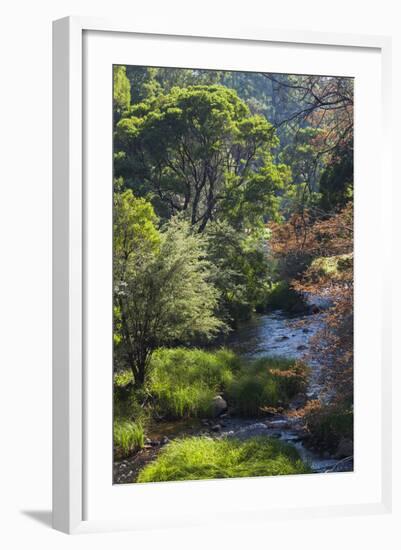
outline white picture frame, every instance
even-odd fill
[[[140,517],[109,517],[103,511],[95,518],[87,518],[87,486],[88,468],[84,458],[88,448],[87,433],[92,424],[87,421],[87,331],[85,297],[88,290],[85,269],[90,241],[85,237],[88,229],[84,205],[85,156],[88,152],[85,145],[84,132],[85,110],[84,77],[85,33],[100,33],[104,36],[137,37],[156,40],[166,37],[206,43],[216,40],[234,44],[278,44],[309,49],[319,46],[340,48],[345,52],[354,52],[362,49],[374,52],[380,57],[380,83],[381,95],[380,116],[377,123],[380,128],[381,157],[379,171],[381,185],[388,195],[391,178],[390,165],[387,157],[390,119],[390,67],[391,43],[389,38],[382,37],[253,29],[180,29],[167,24],[165,28],[149,28],[138,23],[108,21],[81,17],[69,17],[54,22],[53,35],[53,527],[67,533],[122,529],[134,529],[160,525],[190,525],[194,520],[191,514],[174,519],[174,510],[163,519],[145,509]],[[380,379],[378,403],[380,407],[380,478],[379,497],[371,500],[367,497],[361,502],[346,499],[315,506],[298,504],[290,508],[283,506],[269,510],[270,517],[311,517],[315,515],[338,515],[388,512],[391,508],[391,365],[388,327],[382,325],[380,339],[381,357],[377,372]],[[225,480],[228,495],[248,484],[247,495],[256,490],[255,480]],[[163,499],[177,499],[177,484],[154,484],[148,491],[163,493]],[[196,491],[198,500],[206,497],[213,486],[208,482],[199,482]],[[381,310],[389,309],[391,299],[387,290],[379,298]],[[382,221],[381,235],[390,230],[383,206],[379,213]],[[266,520],[265,510],[261,508],[253,517],[258,521]],[[388,250],[382,250],[382,266],[388,262]],[[390,282],[381,276],[382,290],[388,289]],[[222,513],[213,519],[227,519],[228,514]],[[237,519],[230,509],[231,521]],[[110,479],[106,482],[111,484],[111,465],[110,461]],[[147,502],[143,492],[143,503]]]

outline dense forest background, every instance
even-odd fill
[[[154,388],[161,350],[184,348],[209,349],[255,315],[279,309],[294,314],[319,312],[319,306],[310,304],[311,295],[329,303],[318,333],[311,339],[307,355],[322,365],[322,399],[303,402],[302,413],[307,417],[311,441],[325,449],[337,449],[340,442],[352,440],[353,341],[353,79],[338,77],[114,66],[114,366],[117,378],[127,372],[132,393],[129,412],[117,408],[117,414],[143,435],[144,411],[151,403],[164,401]],[[270,396],[251,408],[258,415],[263,407],[278,404]],[[181,416],[203,416],[195,407],[181,405]],[[119,425],[117,430],[121,441],[128,424]],[[221,381],[210,388],[211,396],[217,392]],[[255,404],[255,394],[246,397]]]

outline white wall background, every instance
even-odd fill
[[[400,475],[395,471],[395,512],[390,516],[283,522],[271,522],[259,527],[247,525],[206,529],[157,531],[68,537],[50,529],[51,486],[51,156],[51,20],[68,15],[118,16],[134,20],[165,22],[167,33],[169,21],[177,20],[224,27],[250,26],[393,35],[394,44],[394,112],[393,129],[401,128],[400,104],[401,24],[397,0],[383,0],[373,3],[361,0],[337,0],[333,2],[318,0],[241,0],[164,1],[102,0],[15,0],[2,5],[0,40],[1,71],[0,92],[1,163],[0,168],[1,277],[0,416],[1,425],[0,470],[0,543],[3,548],[83,548],[94,545],[100,550],[111,546],[173,549],[262,548],[266,547],[297,548],[351,549],[357,546],[366,550],[380,548],[390,550],[401,547]],[[400,463],[400,400],[396,394],[394,412],[395,464]],[[400,235],[400,193],[395,181],[395,194],[392,202],[395,220],[394,235]],[[399,392],[401,353],[394,345],[394,386]],[[394,259],[394,284],[399,285],[399,253]],[[400,142],[394,130],[394,159],[398,159]],[[394,311],[400,310],[400,299],[394,296]],[[395,345],[400,326],[399,322],[394,328]],[[396,238],[394,252],[400,248],[400,239]]]

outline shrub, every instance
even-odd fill
[[[353,440],[353,411],[350,405],[343,403],[337,403],[332,405],[318,405],[311,409],[306,416],[306,425],[310,435],[309,443],[316,448],[327,451],[332,453],[336,451],[341,440],[346,439]]]
[[[291,399],[306,389],[307,384],[308,366],[298,361],[276,357],[259,359],[244,366],[241,372],[228,387],[226,395],[229,403],[233,405],[238,413],[248,416],[254,416],[263,413],[263,409],[269,407],[288,406]]]
[[[136,422],[126,419],[120,419],[118,418],[114,420],[113,430],[114,448],[114,453],[116,457],[121,458],[139,450],[144,446],[145,437],[143,424],[140,421]]]
[[[255,437],[243,442],[233,439],[214,440],[206,437],[198,438],[193,437],[173,441],[164,448],[155,461],[149,464],[139,473],[138,482],[153,482],[245,477],[283,475],[309,473],[310,469],[308,465],[302,462],[296,449],[289,445],[272,438],[264,437]]]

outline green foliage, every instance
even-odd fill
[[[211,281],[211,265],[205,258],[205,242],[200,234],[192,232],[188,223],[174,218],[158,233],[152,220],[153,210],[143,199],[136,199],[129,190],[122,194],[124,207],[115,207],[115,301],[121,313],[121,333],[122,343],[116,349],[116,353],[123,354],[128,365],[132,368],[136,386],[143,385],[151,355],[156,348],[176,341],[185,343],[196,337],[211,339],[226,325],[214,315],[218,302],[219,293]],[[142,217],[134,215],[138,209]],[[116,203],[121,200],[117,193]],[[129,201],[124,199],[127,192]]]
[[[234,353],[224,349],[212,353],[197,349],[174,348],[176,349],[159,349],[152,357],[150,368],[150,375],[147,389],[154,399],[155,406],[159,415],[175,418],[190,417],[208,417],[212,412],[212,401],[216,394],[229,384],[233,377],[233,373],[239,369],[240,361]]]
[[[161,452],[156,461],[149,464],[140,472],[138,479],[139,483],[150,482],[190,480],[229,478],[281,475],[310,473],[310,467],[302,462],[295,448],[271,438],[258,437],[242,442],[233,439],[215,440],[208,438],[188,438],[171,442]]]
[[[119,387],[123,388],[125,387],[132,382],[133,382],[133,375],[131,370],[123,370],[115,373],[113,382],[115,387]]]
[[[245,364],[239,375],[234,378],[227,388],[226,394],[228,402],[234,407],[237,413],[246,416],[255,416],[263,414],[266,408],[282,406],[288,406],[291,400],[297,395],[305,391],[307,385],[308,367],[299,361],[277,357],[260,358],[250,363]]]
[[[321,207],[326,211],[337,211],[344,207],[353,197],[353,175],[354,171],[353,160],[353,141],[347,141],[339,147],[335,155],[322,174],[320,181]]]
[[[160,235],[156,227],[157,219],[151,204],[144,199],[135,197],[131,189],[121,190],[122,180],[116,180],[115,185],[113,217],[113,241],[114,301],[113,337],[114,341],[114,357],[115,367],[127,365],[127,354],[132,353],[130,349],[129,315],[127,311],[128,305],[125,291],[128,285],[128,280],[132,280],[137,272],[137,266],[145,261],[149,262],[158,249],[160,242]],[[128,360],[128,364],[133,361],[132,355]]]
[[[129,455],[141,449],[144,445],[145,438],[144,431],[144,427],[141,422],[135,422],[125,419],[115,418],[113,426],[114,454],[118,459]]]
[[[113,69],[113,100],[114,114],[115,120],[120,118],[122,114],[128,111],[130,107],[131,96],[130,91],[130,84],[128,79],[126,75],[126,66],[115,65]]]
[[[150,203],[143,198],[136,197],[130,189],[122,190],[122,179],[116,180],[114,186],[116,191],[114,195],[113,226],[114,262],[114,268],[117,269],[117,275],[123,275],[126,270],[130,268],[129,261],[151,254],[156,250],[160,241],[160,236],[156,226],[158,220]]]
[[[229,319],[231,324],[235,325],[238,321],[249,318],[259,304],[263,304],[269,291],[270,267],[266,259],[266,231],[264,227],[256,228],[246,233],[237,230],[227,222],[211,222],[206,231],[208,246],[207,250],[208,256],[215,268],[214,283],[221,293],[219,316]]]
[[[240,100],[234,91],[222,86],[208,86],[174,87],[167,93],[149,98],[131,109],[130,115],[119,121],[116,130],[116,150],[125,153],[116,157],[116,173],[123,176],[127,184],[143,193],[150,193],[158,213],[163,217],[169,217],[177,212],[184,212],[187,219],[202,232],[209,221],[226,215],[229,210],[237,223],[245,217],[261,216],[277,207],[274,192],[282,188],[288,177],[288,169],[283,165],[275,166],[270,149],[278,144],[273,128],[264,117],[251,114],[246,104]]]
[[[347,403],[336,403],[331,405],[322,405],[311,410],[306,417],[306,423],[310,436],[310,444],[322,451],[326,450],[332,453],[335,452],[341,440],[345,438],[353,441],[353,411],[352,406]]]
[[[127,66],[127,76],[129,80],[131,91],[131,103],[136,104],[141,102],[148,98],[154,97],[161,93],[162,89],[159,82],[155,79],[159,69],[151,67]]]

